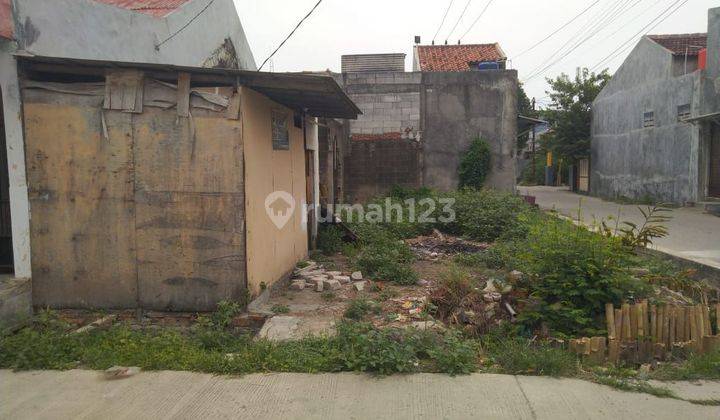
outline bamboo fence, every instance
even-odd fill
[[[620,361],[642,363],[652,360],[665,360],[672,353],[706,353],[720,348],[720,332],[716,321],[714,335],[710,312],[715,312],[715,320],[720,319],[720,304],[716,304],[711,307],[700,304],[692,306],[662,305],[649,305],[646,300],[635,304],[624,303],[619,309],[608,303],[605,307],[605,313],[608,336],[576,339],[570,340],[569,347],[571,351],[598,362],[608,361],[615,364]]]

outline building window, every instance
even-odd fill
[[[643,126],[644,128],[653,127],[655,126],[654,112],[652,111],[648,111],[650,112],[644,112],[643,117]]]
[[[272,111],[272,144],[274,150],[289,150],[288,114],[286,112],[278,111]]]
[[[678,110],[677,115],[678,122],[682,122],[691,117],[691,109],[690,104],[686,104],[678,106]]]

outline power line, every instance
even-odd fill
[[[435,40],[446,20],[448,14],[454,2],[454,0],[450,0],[450,2],[444,14],[441,22],[434,36],[433,37],[432,42],[434,43]]]
[[[306,20],[309,18],[316,9],[322,2],[324,0],[318,0],[314,7],[304,16],[290,33],[271,54],[265,60],[262,64],[258,69],[260,72],[264,66],[280,49],[292,36],[302,24]]]
[[[491,4],[492,4],[493,0],[488,0],[487,4],[486,5],[479,15],[475,20],[461,37],[459,37],[459,40],[462,40],[472,29],[486,12]]]
[[[540,41],[513,57],[513,59],[516,59],[535,48],[543,43],[559,32],[564,29],[575,21],[600,2],[600,0],[596,0],[595,2],[560,27],[558,28],[549,35]]]
[[[600,10],[589,19],[588,22],[592,22],[589,27],[582,27],[574,34],[559,48],[552,54],[544,60],[530,72],[530,76],[526,80],[536,76],[536,73],[557,57],[561,55],[566,51],[566,47],[572,48],[580,40],[584,33],[590,32],[600,26],[597,24],[602,24],[607,17],[617,6],[621,4],[622,0],[618,0],[608,7]]]
[[[595,69],[603,65],[606,61],[614,59],[633,45],[632,42],[637,36],[653,29],[675,13],[690,0],[685,0],[680,3],[681,0],[677,0],[663,11],[640,30],[599,62],[591,68]],[[654,22],[662,17],[662,19],[656,23]],[[623,46],[630,45],[623,50]],[[664,14],[670,11],[671,12],[666,15]],[[670,10],[674,7],[675,9],[671,11]]]
[[[215,0],[210,0],[203,9],[202,9],[194,16],[184,25],[175,32],[155,46],[156,50],[159,50],[160,47],[173,38],[185,29],[197,19],[201,15],[213,4]]]
[[[538,76],[553,66],[567,57],[578,48],[586,42],[594,37],[604,29],[606,23],[611,20],[616,18],[620,14],[624,12],[628,2],[623,5],[618,1],[615,6],[612,6],[602,19],[595,25],[588,36],[580,40],[576,43],[566,52],[555,60],[538,71],[533,73],[533,74],[524,80],[527,81]],[[619,4],[620,8],[616,8]]]
[[[445,40],[447,44],[447,41],[451,36],[454,32],[461,20],[464,16],[472,0],[468,0],[463,10],[458,18],[458,19],[448,35],[447,36]]]

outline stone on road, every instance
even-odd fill
[[[79,370],[62,372],[52,371],[15,372],[0,370],[0,418],[29,419],[98,418],[179,419],[214,418],[284,419],[338,419],[361,418],[384,419],[473,419],[477,418],[540,419],[590,418],[609,419],[630,418],[635,419],[720,418],[720,407],[696,405],[683,401],[659,398],[645,394],[626,393],[580,380],[481,374],[453,377],[437,374],[399,375],[381,378],[351,373],[329,374],[257,374],[240,377],[231,377],[185,372],[143,372],[122,381],[105,381],[102,372]]]

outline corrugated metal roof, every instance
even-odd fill
[[[692,34],[677,34],[655,35],[648,35],[648,38],[669,50],[675,55],[683,55],[694,56],[698,55],[700,50],[707,47],[707,33],[694,33]]]
[[[192,0],[93,0],[98,2],[150,15],[157,17],[163,17],[168,15],[180,7]]]
[[[385,54],[367,54],[345,55],[341,56],[341,73],[368,72],[376,72],[387,71],[404,72],[405,68],[405,60],[406,54],[402,53],[389,53]]]
[[[326,76],[295,73],[275,73],[228,69],[190,67],[159,64],[122,62],[103,60],[87,60],[26,55],[14,54],[27,71],[50,74],[77,74],[104,76],[107,68],[128,68],[142,70],[152,78],[176,84],[179,72],[190,73],[193,85],[209,87],[232,86],[246,86],[291,109],[316,117],[355,119],[362,113],[332,77]]]
[[[492,44],[445,45],[432,45],[416,46],[421,71],[454,72],[471,70],[470,64],[485,61],[502,61],[507,59],[502,50],[497,43]]]

